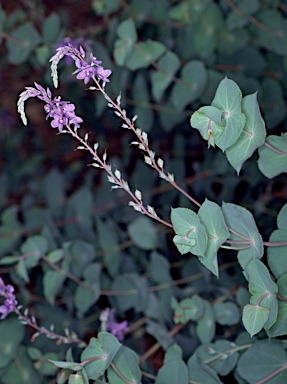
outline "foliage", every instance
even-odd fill
[[[67,383],[154,384],[282,383],[286,381],[287,269],[287,208],[286,199],[287,137],[285,132],[286,64],[286,6],[281,1],[189,0],[177,1],[157,0],[92,0],[90,4],[70,9],[66,6],[54,12],[45,8],[45,3],[30,1],[15,9],[0,9],[3,74],[12,70],[17,75],[18,109],[24,124],[31,122],[24,130],[16,120],[8,119],[3,105],[1,145],[3,166],[0,175],[0,262],[1,282],[0,363],[1,383]],[[45,126],[43,114],[38,115],[40,100],[30,108],[35,97],[42,101],[48,122]],[[11,88],[13,104],[16,97],[15,86]]]

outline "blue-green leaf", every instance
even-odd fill
[[[266,139],[266,144],[259,148],[259,155],[258,166],[261,172],[268,178],[272,178],[282,173],[287,173],[287,133],[282,133],[281,136],[270,135]]]
[[[246,118],[246,122],[243,131],[237,141],[231,146],[227,148],[226,152],[227,158],[230,163],[237,172],[239,174],[242,165],[247,159],[251,157],[253,153],[258,147],[262,146],[265,140],[266,133],[264,120],[262,119],[257,101],[256,94],[252,94],[247,96],[242,99],[242,111]]]
[[[173,79],[173,77],[180,66],[180,61],[178,57],[171,51],[167,51],[162,58],[158,61],[157,66],[157,71],[153,71],[151,75],[152,94],[156,101],[159,101],[167,87],[169,86]]]
[[[180,79],[181,81],[176,83],[173,87],[171,95],[171,99],[172,103],[178,111],[182,111],[187,105],[193,102],[199,98],[203,92],[207,82],[207,74],[205,66],[203,62],[195,60],[191,60],[182,69]]]
[[[238,254],[238,259],[242,267],[242,268],[246,269],[247,264],[254,258],[260,259],[263,255],[264,250],[262,238],[258,231],[256,224],[252,215],[248,210],[244,208],[234,204],[228,203],[222,203],[222,210],[226,223],[228,226],[231,233],[230,239],[233,241],[239,241],[243,244],[235,244],[247,249],[241,249]]]
[[[117,338],[109,333],[105,332],[100,332],[97,339],[95,338],[91,338],[89,344],[81,354],[81,358],[82,366],[84,366],[87,373],[89,379],[95,380],[102,376],[111,363],[114,358],[119,350],[121,346]]]
[[[185,253],[190,252],[195,255],[200,256],[204,256],[206,250],[207,244],[207,235],[206,231],[204,227],[197,216],[192,210],[185,208],[176,208],[172,209],[171,216],[171,221],[173,225],[176,235],[173,240],[178,249],[181,254]]]
[[[127,19],[120,23],[117,29],[117,33],[119,37],[115,42],[114,52],[114,56],[116,63],[120,66],[124,65],[131,54],[133,50],[134,45],[137,40],[137,33],[134,21],[133,19]]]
[[[208,238],[207,247],[204,257],[199,257],[200,262],[208,268],[214,275],[218,276],[218,271],[217,252],[220,246],[229,238],[230,234],[226,225],[224,217],[221,208],[217,204],[206,199],[200,208],[198,212],[198,216],[205,228],[208,234]]]
[[[148,40],[146,42],[142,42],[136,43],[133,49],[131,54],[126,62],[126,66],[131,70],[136,70],[140,68],[145,68],[149,66],[152,62],[156,60],[164,53],[165,49],[164,45],[156,41]]]
[[[225,123],[225,127],[223,133],[215,140],[215,144],[224,151],[233,144],[237,141],[243,130],[245,123],[245,117],[241,110],[241,105],[242,97],[241,90],[234,81],[226,78],[222,80],[217,89],[216,94],[213,100],[211,106],[218,108],[221,112],[222,110]]]
[[[239,360],[237,367],[237,371],[242,378],[247,381],[248,384],[269,382],[273,384],[282,384],[287,382],[287,368],[286,363],[287,355],[285,349],[279,341],[271,340],[263,340],[259,341],[256,341],[247,351],[243,353]],[[272,378],[271,381],[267,378]]]
[[[244,307],[243,312],[243,318],[242,318],[244,326],[251,336],[251,337],[258,333],[258,332],[262,330],[268,319],[270,312],[271,311],[267,308],[262,306],[256,305],[252,305],[248,304]]]
[[[108,367],[107,375],[110,383],[124,384],[128,383],[137,384],[141,384],[141,378],[142,374],[138,364],[138,357],[134,351],[124,346],[122,346],[118,352],[113,360],[113,365]]]

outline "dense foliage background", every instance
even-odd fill
[[[78,362],[83,349],[102,329],[101,313],[107,308],[114,308],[117,322],[127,321],[129,329],[122,343],[129,348],[125,351],[135,381],[125,381],[111,373],[93,378],[95,383],[232,383],[283,383],[287,380],[284,330],[276,333],[277,338],[269,342],[265,329],[251,338],[241,322],[242,309],[249,301],[248,285],[234,250],[222,249],[218,253],[219,279],[206,269],[193,254],[181,255],[172,241],[173,231],[134,211],[127,205],[129,198],[122,189],[112,191],[104,172],[88,166],[92,158],[83,151],[73,151],[78,144],[68,135],[57,135],[46,120],[40,100],[29,100],[25,109],[30,123],[24,128],[16,112],[17,97],[25,86],[33,86],[34,81],[52,89],[49,60],[57,47],[69,42],[94,54],[112,74],[105,90],[115,100],[120,91],[122,104],[130,118],[138,113],[137,125],[149,134],[150,145],[183,189],[202,204],[206,198],[220,205],[223,201],[245,207],[251,212],[265,242],[278,227],[281,231],[273,241],[287,241],[286,209],[282,212],[280,221],[276,221],[278,213],[287,201],[286,160],[282,160],[280,171],[268,177],[259,170],[257,152],[244,163],[238,176],[219,148],[209,148],[198,132],[190,127],[190,115],[202,106],[210,105],[220,82],[227,76],[238,84],[244,96],[258,91],[257,97],[268,135],[279,135],[286,131],[287,23],[287,4],[282,0],[182,0],[142,0],[42,1],[24,0],[3,2],[0,12],[1,51],[0,128],[0,274],[4,281],[15,286],[17,300],[28,325],[24,327],[14,313],[0,322],[0,382],[4,384],[65,383],[85,383],[84,379],[64,369],[60,370],[48,360]],[[145,201],[153,206],[163,219],[169,221],[171,208],[182,207],[196,209],[195,205],[163,180],[143,162],[141,152],[129,144],[133,139],[130,132],[121,128],[119,119],[106,107],[106,101],[99,92],[93,92],[73,75],[74,63],[63,59],[59,66],[60,87],[52,93],[76,104],[77,112],[84,120],[81,130],[90,133],[91,141],[97,141],[102,152],[107,149],[109,163],[120,170],[131,186],[141,190]],[[278,261],[268,266],[277,280],[286,271],[287,246],[277,249]],[[136,371],[137,359],[130,350],[139,355],[141,372]],[[286,329],[287,321],[284,314],[281,327]],[[129,369],[121,361],[126,377]],[[266,252],[261,260],[267,264]]]

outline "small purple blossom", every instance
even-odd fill
[[[78,68],[73,74],[77,74],[76,78],[79,79],[83,79],[85,84],[87,84],[92,77],[96,74],[96,68],[88,64],[83,60],[77,60],[75,63]]]
[[[105,82],[109,82],[110,80],[108,78],[112,72],[112,71],[108,69],[104,70],[104,68],[100,66],[99,65],[96,69],[96,73],[97,77],[104,81]]]
[[[74,46],[70,43],[66,44],[66,45],[58,47],[54,56],[50,59],[51,63],[51,74],[55,88],[58,86],[58,80],[57,67],[60,60],[64,57],[68,57],[74,60],[75,64],[77,68],[72,74],[77,74],[77,79],[84,80],[85,85],[95,76],[104,82],[109,82],[108,78],[112,72],[111,70],[105,69],[100,65],[101,61],[96,59],[91,52],[90,56],[90,65],[86,60],[86,53],[82,46],[78,48]]]
[[[106,308],[101,314],[100,317],[101,323],[101,327],[103,331],[107,331],[114,335],[120,341],[124,339],[125,333],[129,332],[128,322],[125,320],[121,322],[116,322],[114,312],[115,314],[115,309]]]
[[[5,319],[9,313],[13,312],[18,304],[13,293],[14,291],[14,287],[8,283],[6,286],[2,278],[0,276],[0,295],[4,297],[5,298],[4,303],[4,304],[0,306],[0,311],[1,315],[0,319]]]
[[[79,128],[79,124],[84,121],[75,114],[75,105],[67,101],[61,101],[61,98],[59,97],[52,99],[52,95],[49,88],[46,90],[38,84],[34,83],[36,88],[30,87],[26,87],[25,91],[21,93],[18,102],[18,110],[25,125],[26,125],[27,121],[24,111],[24,103],[28,98],[32,97],[36,97],[44,101],[45,101],[44,109],[46,113],[46,119],[52,118],[51,125],[52,128],[57,128],[62,133],[64,126],[69,124],[73,124],[75,128]]]
[[[74,38],[66,37],[61,41],[56,44],[56,49],[63,47],[69,44],[78,49],[82,46],[87,51],[91,51],[92,40],[85,40],[85,38],[84,37]],[[74,58],[67,56],[64,57],[65,64],[69,66],[72,64]]]
[[[51,127],[54,128],[58,128],[59,132],[61,132],[66,124],[68,124],[68,119],[63,114],[59,114],[55,113],[53,117],[53,119],[51,123]]]

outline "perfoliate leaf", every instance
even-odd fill
[[[186,208],[176,208],[172,209],[171,216],[171,221],[173,225],[176,235],[173,240],[178,249],[182,254],[186,252],[186,248],[193,254],[199,256],[204,256],[206,250],[207,244],[207,235],[206,231],[204,227],[197,216],[193,211]]]
[[[258,333],[260,331],[261,331],[268,319],[270,313],[269,309],[258,305],[252,305],[248,304],[244,307],[243,312],[243,318],[242,318],[244,326],[251,336],[251,337]]]
[[[196,129],[198,129],[201,135],[204,139],[208,141],[208,144],[214,146],[214,140],[218,138],[223,132],[225,124],[224,120],[222,117],[222,111],[214,107],[210,106],[206,106],[201,108],[197,111],[192,114],[190,121],[191,126]]]
[[[217,89],[216,94],[213,100],[211,105],[222,111],[225,123],[225,127],[223,133],[215,140],[215,144],[224,151],[233,144],[237,141],[243,130],[245,123],[245,117],[241,110],[241,103],[242,97],[241,90],[234,81],[227,78],[222,80]]]
[[[260,341],[256,341],[247,351],[243,353],[239,360],[237,367],[237,370],[240,376],[250,384],[253,383],[266,383],[271,382],[275,384],[279,384],[287,382],[287,376],[286,363],[287,355],[283,346],[279,341],[273,340],[262,340]],[[267,379],[271,377],[271,380]]]
[[[114,57],[116,62],[119,66],[123,66],[132,53],[134,45],[137,40],[137,33],[134,21],[132,18],[122,21],[117,28],[117,33],[119,37],[115,42],[114,53]]]
[[[241,249],[238,254],[238,259],[242,267],[242,268],[246,269],[247,264],[254,258],[260,259],[263,255],[263,243],[262,238],[257,229],[256,224],[252,215],[248,210],[244,208],[234,204],[228,203],[222,203],[222,210],[226,224],[228,225],[229,230],[231,233],[230,239],[233,241],[239,241],[243,244],[239,244]]]
[[[188,104],[193,102],[199,98],[203,92],[207,82],[207,74],[205,66],[202,61],[192,60],[187,63],[182,69],[180,79],[181,81],[174,84],[171,94],[171,99],[172,103],[178,111],[182,111]]]
[[[159,101],[163,94],[166,89],[172,81],[173,77],[180,66],[180,61],[178,57],[171,51],[167,51],[162,58],[158,61],[157,66],[158,64],[158,70],[152,72],[151,76],[152,94],[156,101]]]
[[[259,148],[259,155],[258,166],[261,172],[268,178],[272,178],[282,173],[287,173],[287,133],[282,133],[281,136],[277,136],[271,135],[266,138],[266,144]]]
[[[206,199],[198,211],[198,215],[208,234],[207,248],[204,257],[199,257],[200,262],[208,268],[212,273],[218,277],[218,271],[217,252],[220,246],[229,238],[230,234],[226,225],[223,214],[221,208],[217,204]]]
[[[262,146],[265,140],[266,133],[264,120],[262,119],[255,93],[247,96],[242,99],[242,111],[246,118],[246,122],[243,131],[237,141],[231,146],[226,150],[226,155],[228,160],[235,170],[239,173],[243,163],[249,158],[258,147]]]
[[[107,373],[108,378],[110,383],[124,384],[129,383],[137,384],[141,384],[141,378],[142,374],[138,364],[138,357],[134,351],[124,346],[122,346],[116,355],[113,359],[113,365],[109,366]]]
[[[126,66],[131,70],[136,70],[140,68],[145,68],[149,66],[152,62],[156,60],[162,55],[165,50],[165,46],[156,41],[149,40],[142,42],[136,43],[132,51],[131,55],[126,62]]]

